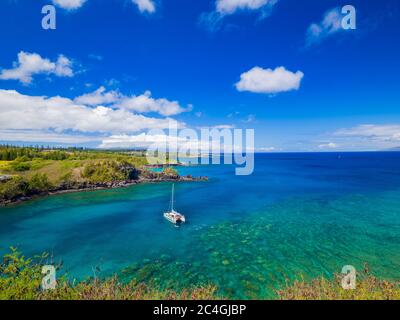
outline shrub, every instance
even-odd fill
[[[328,280],[324,278],[315,279],[309,282],[303,280],[297,281],[283,289],[277,292],[280,299],[283,300],[400,300],[400,281],[392,282],[385,280],[381,280],[370,274],[366,268],[363,273],[357,275],[356,290],[346,290],[341,287],[341,275],[335,275],[334,280]]]
[[[34,264],[31,259],[27,259],[22,255],[15,248],[11,248],[11,253],[3,256],[3,261],[0,265],[0,300],[15,300],[19,299],[30,300],[35,298],[39,292],[38,289],[40,285],[42,276],[39,264]]]
[[[132,282],[127,284],[122,284],[117,277],[103,280],[93,279],[77,283],[68,281],[65,277],[57,278],[57,286],[56,290],[41,291],[40,287],[42,278],[41,269],[48,257],[47,253],[32,259],[27,259],[19,252],[15,248],[11,248],[11,253],[4,256],[3,261],[0,265],[0,300],[151,300],[155,299],[160,300],[208,300],[217,298],[215,294],[216,288],[210,285],[194,288],[188,288],[178,293],[171,290],[162,290],[149,285]],[[61,269],[58,265],[57,275]]]
[[[19,172],[26,171],[30,170],[31,166],[28,162],[14,162],[12,165],[12,169]]]
[[[17,162],[25,162],[30,161],[30,157],[29,159],[28,157],[24,155],[25,156],[20,156],[15,159],[14,161]]]
[[[162,174],[168,177],[169,178],[173,179],[177,179],[179,178],[179,174],[176,169],[175,169],[171,167],[166,167],[168,168],[164,168],[164,171],[163,169]]]
[[[126,161],[106,160],[101,160],[103,161],[91,162],[85,165],[83,171],[83,177],[87,179],[90,183],[101,183],[121,181],[129,180],[133,180],[138,178],[138,172],[133,165]]]
[[[45,192],[49,191],[52,187],[51,183],[50,183],[47,175],[45,174],[37,173],[33,175],[28,183],[28,192],[32,194],[40,193],[41,192]]]
[[[12,179],[2,183],[0,183],[0,199],[1,201],[8,200],[13,200],[21,196],[25,196],[27,194],[28,188],[28,183],[22,177],[18,176],[13,176]]]

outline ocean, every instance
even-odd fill
[[[63,272],[72,278],[107,277],[117,273],[122,280],[151,281],[160,287],[177,289],[208,283],[215,284],[224,298],[255,299],[273,298],[276,290],[284,286],[286,282],[303,277],[309,279],[321,276],[332,278],[335,273],[340,273],[343,265],[353,265],[360,273],[366,267],[374,274],[385,279],[400,280],[400,153],[392,152],[375,153],[286,153],[255,154],[255,172],[249,176],[236,176],[234,165],[209,165],[178,168],[180,173],[209,177],[209,181],[177,183],[175,187],[176,209],[185,215],[188,223],[177,229],[163,218],[163,212],[168,210],[171,192],[171,183],[133,185],[129,188],[55,195],[0,209],[0,254],[8,252],[10,246],[15,246],[28,257],[47,251],[51,256],[49,263],[63,263]]]

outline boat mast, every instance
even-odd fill
[[[171,203],[171,211],[174,211],[174,183],[172,186],[172,190]]]

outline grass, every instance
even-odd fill
[[[55,160],[46,160],[37,159],[25,162],[29,165],[29,170],[23,171],[18,171],[13,169],[13,165],[14,161],[1,161],[0,166],[0,174],[18,175],[30,179],[34,174],[39,173],[46,174],[52,183],[59,183],[66,174],[71,173],[75,169],[83,168],[86,164],[91,163],[95,163],[99,161],[104,161],[109,159],[83,160],[63,160],[59,161]],[[139,167],[142,166],[143,161],[138,161],[134,159],[129,159],[128,162],[135,164],[139,163]]]
[[[43,276],[41,272],[42,267],[51,259],[47,253],[31,258],[25,258],[16,248],[11,248],[11,252],[5,255],[0,263],[0,300],[218,300],[224,298],[217,294],[217,287],[211,284],[206,284],[194,287],[186,288],[178,292],[173,290],[159,288],[149,283],[140,283],[133,281],[126,283],[122,283],[117,276],[102,280],[94,278],[82,282],[70,281],[64,276],[57,279],[57,286],[55,290],[41,291],[41,283]],[[302,280],[296,281],[285,288],[277,292],[277,299],[286,300],[400,300],[400,283],[377,279],[366,270],[358,276],[356,290],[344,290],[341,286],[341,278],[338,274],[333,281],[321,278],[309,282]],[[61,272],[59,265],[57,273]]]
[[[0,172],[5,171],[3,170],[8,170],[10,167],[10,163],[12,163],[12,161],[4,161],[0,160]]]
[[[79,181],[81,181],[80,173],[86,165],[108,160],[120,162],[126,162],[139,169],[148,163],[146,157],[133,153],[127,153],[107,151],[94,151],[76,152],[69,152],[67,158],[62,160],[50,160],[46,158],[52,152],[58,152],[56,151],[37,151],[35,158],[20,157],[12,161],[0,161],[0,174],[18,175],[28,180],[37,174],[45,174],[53,185],[58,185],[68,175]],[[18,151],[24,150],[21,148],[13,148]]]
[[[26,178],[31,178],[34,174],[39,173],[46,174],[51,182],[55,184],[59,183],[66,174],[70,173],[73,169],[78,168],[82,168],[89,160],[65,160],[61,161],[48,160],[44,161],[38,161],[32,165],[31,170],[25,173]]]
[[[298,280],[291,284],[282,290],[277,291],[279,299],[284,300],[400,300],[400,281],[390,281],[380,279],[371,274],[367,268],[362,273],[357,274],[356,288],[353,290],[346,290],[342,288],[341,283],[342,278],[341,275],[336,275],[332,281],[322,277],[311,281]]]
[[[64,188],[78,187],[87,183],[95,184],[98,183],[111,183],[129,180],[137,178],[141,168],[147,163],[146,157],[130,153],[89,151],[83,152],[72,153],[57,151],[35,151],[34,157],[28,153],[31,149],[12,148],[16,160],[8,161],[2,160],[0,163],[0,174],[12,175],[14,180],[2,181],[0,184],[0,201],[2,204],[12,202],[24,197],[28,197],[46,193],[49,191]],[[97,168],[92,175],[85,175],[88,167]],[[17,153],[25,151],[29,156],[25,155],[16,157]],[[42,190],[40,186],[46,186]],[[41,181],[47,183],[37,183]]]
[[[3,257],[3,261],[0,265],[0,300],[213,300],[218,299],[216,294],[217,288],[211,285],[207,285],[185,289],[179,292],[171,290],[162,290],[149,284],[131,282],[127,284],[122,283],[115,277],[103,280],[93,279],[81,282],[69,281],[64,277],[57,279],[57,286],[55,290],[41,291],[41,283],[43,276],[41,272],[42,267],[46,260],[49,260],[49,256],[45,254],[30,259],[26,258],[19,252],[15,248],[11,248],[11,253],[7,254]]]
[[[148,177],[149,170],[145,167],[148,163],[147,158],[143,152],[102,151],[94,150],[86,151],[68,150],[48,150],[37,148],[24,148],[4,146],[0,146],[0,159],[4,159],[0,163],[0,174],[14,176],[11,180],[3,180],[0,184],[0,205],[7,204],[34,196],[47,194],[52,191],[85,188],[89,186],[112,186],[122,182],[137,180],[143,176]],[[174,169],[168,169],[162,173],[165,177],[175,178],[180,177]]]

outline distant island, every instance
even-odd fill
[[[193,181],[205,181],[208,177],[181,176],[174,167],[181,165],[180,163],[162,163],[155,166],[148,163],[145,152],[141,151],[114,151],[88,150],[72,148],[66,149],[56,149],[40,147],[21,147],[2,145],[0,149],[0,205],[4,205],[29,200],[35,197],[70,192],[117,188],[126,187],[137,183]],[[153,167],[161,168],[161,172],[154,172]]]

